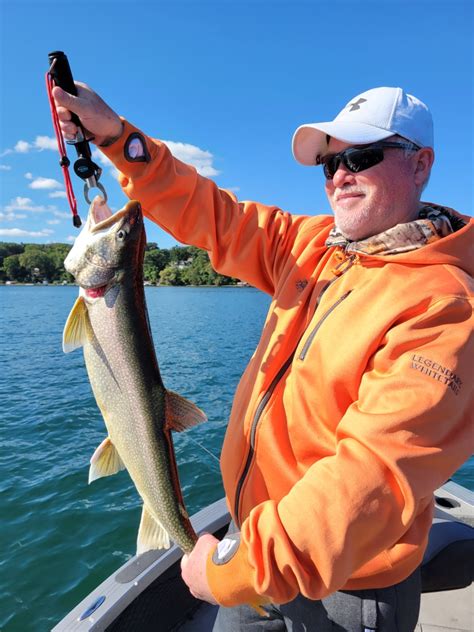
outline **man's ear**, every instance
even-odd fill
[[[434,160],[434,151],[431,147],[426,147],[419,150],[416,155],[415,162],[415,173],[414,171],[415,184],[418,186],[422,186],[424,182],[428,180],[430,173]]]

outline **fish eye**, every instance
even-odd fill
[[[125,239],[126,235],[126,234],[125,230],[122,229],[117,232],[116,236],[119,241],[123,241]]]

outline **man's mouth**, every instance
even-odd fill
[[[338,202],[345,199],[351,199],[364,196],[364,194],[360,192],[348,192],[341,194],[336,197],[336,201]]]

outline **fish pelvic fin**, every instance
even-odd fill
[[[168,533],[161,523],[151,514],[146,505],[143,506],[143,507],[137,540],[137,555],[144,553],[149,550],[156,549],[166,549],[170,547],[170,538]]]
[[[126,468],[118,452],[108,436],[97,448],[90,460],[89,479],[89,484],[99,478],[115,474]]]
[[[86,305],[84,299],[79,295],[67,319],[63,333],[63,344],[62,344],[64,353],[68,353],[82,346],[88,337],[89,318]]]
[[[207,417],[204,412],[193,403],[180,395],[172,391],[166,391],[166,425],[167,429],[174,430],[180,432],[206,421]]]

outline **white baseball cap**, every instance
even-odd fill
[[[417,98],[407,93],[401,88],[387,87],[379,87],[367,91],[357,96],[346,105],[333,121],[307,124],[298,127],[293,137],[292,147],[295,159],[302,164],[311,166],[319,163],[319,159],[328,151],[327,135],[351,144],[366,144],[382,140],[394,135],[399,135],[421,147],[434,147],[432,115],[427,106]]]

